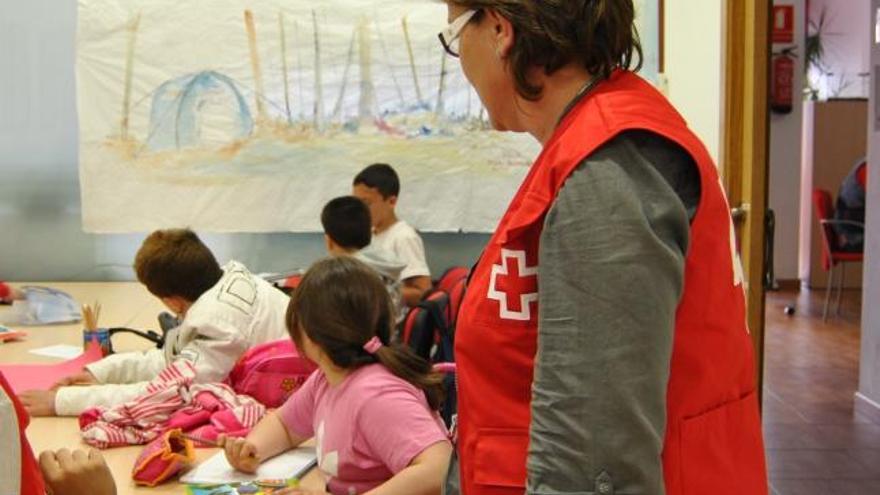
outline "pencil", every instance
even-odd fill
[[[183,433],[180,433],[182,437],[196,443],[212,446],[218,448],[224,447],[219,443],[217,441],[213,441]]]
[[[218,442],[209,440],[191,435],[185,433],[181,433],[182,437],[191,441],[195,443],[211,446],[217,448],[222,448],[225,447]],[[249,457],[257,457],[254,453]]]

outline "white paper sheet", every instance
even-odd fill
[[[251,475],[237,471],[229,465],[222,450],[179,478],[181,483],[194,484],[218,484],[251,482],[260,479],[288,479],[301,477],[314,467],[316,460],[316,453],[314,447],[301,447],[282,454],[262,464],[255,475]]]
[[[80,356],[83,352],[83,347],[70,345],[56,345],[29,350],[29,352],[36,355],[47,357],[63,359],[72,359]]]

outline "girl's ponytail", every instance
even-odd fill
[[[287,313],[287,325],[290,335],[299,348],[303,349],[303,337],[306,336],[323,350],[336,366],[351,370],[378,362],[398,377],[423,390],[432,409],[438,410],[445,396],[442,386],[443,376],[433,371],[431,364],[404,345],[390,343],[391,331],[394,325],[394,306],[386,288],[379,275],[367,265],[350,256],[337,256],[318,261],[307,271],[293,295]]]
[[[379,337],[374,337],[363,346],[366,351],[374,356],[383,365],[400,378],[423,390],[427,398],[430,407],[434,410],[438,410],[442,404],[445,394],[442,386],[443,378],[441,374],[434,371],[430,363],[414,353],[409,347],[401,344],[387,345],[381,344]]]

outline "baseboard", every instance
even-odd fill
[[[801,281],[798,279],[777,279],[775,282],[778,289],[785,291],[798,291],[801,286]]]
[[[867,417],[876,424],[880,424],[880,404],[872,400],[859,392],[855,392],[854,408],[856,413]]]

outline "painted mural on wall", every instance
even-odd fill
[[[77,69],[80,134],[80,167],[84,229],[94,232],[128,232],[183,225],[201,230],[225,232],[320,231],[319,211],[326,200],[349,192],[352,177],[367,163],[390,162],[402,176],[401,214],[423,231],[491,231],[540,148],[530,136],[492,132],[483,106],[462,75],[457,60],[446,56],[436,36],[447,24],[446,6],[440,2],[405,0],[267,0],[244,2],[225,0],[80,0]],[[645,77],[657,75],[651,27],[642,27],[647,49]],[[643,25],[657,13],[640,1]]]

